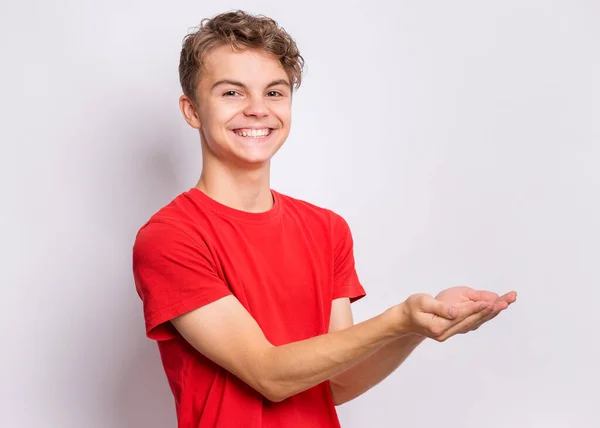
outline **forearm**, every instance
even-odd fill
[[[386,378],[399,367],[414,350],[425,338],[421,336],[413,335],[407,335],[402,337],[392,340],[365,359],[351,367],[347,370],[330,379],[330,384],[335,404],[339,405],[349,401],[363,394]]]
[[[386,313],[353,326],[347,329],[276,347],[271,348],[265,352],[260,365],[264,369],[261,377],[264,383],[263,390],[268,391],[271,399],[275,401],[280,401],[288,397],[308,389],[339,374],[368,357],[382,347],[396,339],[397,335],[396,328],[388,314]]]

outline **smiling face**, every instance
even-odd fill
[[[291,102],[292,94],[290,80],[285,70],[276,58],[260,51],[254,50],[235,51],[230,46],[224,45],[213,49],[207,54],[197,89],[195,103],[185,95],[180,98],[180,106],[186,120],[191,126],[200,130],[203,144],[203,155],[237,167],[254,168],[266,165],[283,144],[289,134],[291,123]]]

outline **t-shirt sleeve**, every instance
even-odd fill
[[[351,302],[357,301],[366,295],[364,288],[360,282],[356,271],[355,264],[353,242],[353,238],[348,223],[340,216],[334,213],[333,224],[334,256],[334,282],[333,299],[345,297],[349,297]]]
[[[152,340],[166,340],[174,338],[177,334],[175,329],[169,321],[185,313],[203,306],[231,294],[230,290],[226,284],[219,276],[209,251],[205,244],[194,239],[173,225],[155,222],[147,224],[138,232],[133,248],[133,272],[136,289],[143,303],[146,334]]]

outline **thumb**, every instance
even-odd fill
[[[456,316],[457,312],[455,308],[443,302],[432,297],[423,301],[423,310],[424,312],[433,314],[449,320],[453,320]]]
[[[470,302],[460,305],[456,310],[454,314],[457,320],[463,320],[470,316],[478,313],[484,311],[488,311],[494,307],[494,302]]]

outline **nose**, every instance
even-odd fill
[[[244,114],[247,116],[253,116],[259,118],[264,117],[268,115],[268,109],[266,105],[263,97],[249,97],[247,104],[244,109]]]

